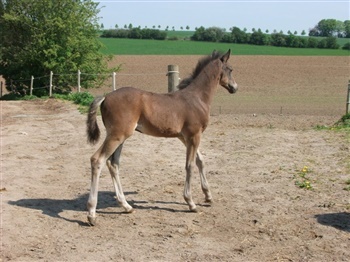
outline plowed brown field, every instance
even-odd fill
[[[214,201],[212,206],[205,206],[197,175],[193,180],[193,196],[200,209],[199,213],[190,213],[183,199],[185,149],[177,139],[155,138],[136,134],[126,141],[121,158],[121,179],[127,199],[135,208],[136,212],[127,215],[115,202],[111,180],[105,167],[100,182],[97,226],[91,228],[86,222],[86,204],[90,183],[90,157],[96,149],[86,143],[85,128],[86,116],[78,112],[73,104],[51,99],[44,101],[1,102],[1,261],[347,261],[350,256],[350,193],[344,189],[350,177],[350,135],[344,131],[314,130],[315,125],[333,125],[345,112],[346,89],[349,76],[349,57],[254,57],[232,56],[231,60],[240,89],[236,95],[230,95],[219,88],[212,109],[211,122],[203,136],[201,144]],[[167,92],[167,64],[178,64],[182,78],[188,75],[198,60],[199,56],[118,56],[112,63],[123,63],[124,70],[117,75],[117,86],[133,86],[156,92]],[[306,176],[313,190],[298,187],[295,182],[303,182],[300,172],[305,165],[309,168]],[[96,95],[106,93],[111,87],[93,90]]]

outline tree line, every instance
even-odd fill
[[[268,45],[282,47],[307,48],[320,48],[337,49],[341,46],[337,43],[336,37],[332,36],[327,37],[318,39],[314,37],[302,37],[291,34],[286,35],[281,32],[277,33],[268,34],[264,33],[259,29],[251,33],[247,33],[237,27],[231,28],[231,32],[227,33],[224,29],[216,27],[211,27],[207,28],[201,27],[197,28],[195,32],[191,38],[191,40],[198,41],[221,42],[228,43],[251,44],[256,45]],[[348,45],[342,48],[346,49],[350,49]]]
[[[104,30],[101,35],[101,37],[110,38],[121,38],[142,39],[147,39],[164,40],[167,38],[167,34],[165,31],[161,31],[157,29],[150,29],[146,28],[141,30],[138,26],[137,28],[125,29],[114,29]]]
[[[255,30],[254,28],[252,33],[247,33],[246,30],[242,30],[237,27],[232,27],[230,32],[226,32],[226,30],[218,27],[213,27],[205,28],[202,26],[196,29],[190,40],[197,41],[220,42],[227,43],[250,44],[257,45],[268,45],[280,47],[307,48],[316,48],[339,49],[340,47],[335,36],[331,35],[326,35],[321,31],[323,36],[327,37],[317,38],[312,35],[308,37],[304,36],[297,36],[289,32],[287,35],[282,32],[276,32],[275,30],[273,34],[263,33],[261,29]],[[156,29],[141,28],[137,27],[138,28],[118,29],[111,29],[102,31],[101,37],[112,38],[150,39],[161,40],[167,39],[167,32]],[[342,49],[350,50],[350,44],[345,44]]]

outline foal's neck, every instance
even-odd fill
[[[210,106],[210,105],[215,94],[215,92],[219,83],[220,75],[220,62],[219,60],[215,60],[204,68],[198,76],[193,83],[194,84],[197,95],[203,102]]]

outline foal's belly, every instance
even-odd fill
[[[137,123],[135,130],[141,133],[153,136],[160,137],[178,137],[180,134],[181,130],[180,130],[174,126],[171,127],[169,126],[156,125],[149,123],[139,123],[141,122]]]

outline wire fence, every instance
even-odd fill
[[[8,80],[10,92],[17,93],[20,91],[16,90],[16,85],[20,84],[22,87],[21,91],[28,95],[32,95],[34,90],[46,89],[51,97],[55,91],[58,93],[62,91],[60,87],[54,85],[54,77],[76,77],[76,87],[77,92],[81,92],[82,77],[105,77],[105,79],[111,78],[110,83],[112,91],[117,89],[117,76],[168,76],[168,92],[174,92],[179,82],[179,68],[175,65],[169,65],[167,73],[119,73],[115,72],[102,74],[94,74],[84,73],[79,70],[75,73],[70,73],[56,74],[52,71],[47,75],[31,77],[26,79],[12,79]],[[284,114],[288,111],[300,111],[300,108],[288,108],[287,105],[280,104],[273,107],[269,106],[268,110],[264,107],[263,111],[272,111],[276,113]],[[228,109],[221,105],[213,106],[212,111],[219,114],[226,113],[232,110],[232,106]],[[350,79],[349,81],[347,90],[346,107],[346,113],[350,114]],[[4,82],[0,81],[1,89],[0,98],[3,94]],[[250,111],[255,112],[263,108],[259,107],[255,109],[250,107]],[[233,111],[240,111],[239,104]],[[41,84],[47,82],[43,85],[36,85],[36,81]],[[319,108],[319,111],[323,111],[324,108]],[[46,82],[41,80],[46,79]],[[313,109],[317,111],[314,107]]]
[[[78,69],[77,73],[69,73],[57,74],[51,71],[50,74],[41,76],[31,76],[31,78],[23,79],[11,79],[7,80],[9,87],[9,91],[13,93],[18,93],[16,85],[21,85],[21,91],[26,94],[33,95],[33,91],[42,89],[46,89],[51,97],[55,90],[60,90],[61,87],[53,85],[55,77],[76,77],[77,88],[77,92],[80,92],[82,87],[81,83],[83,82],[82,77],[103,77],[106,79],[111,78],[111,87],[112,91],[116,89],[116,84],[117,76],[148,76],[167,75],[174,72],[168,72],[166,75],[164,72],[160,73],[141,73],[137,74],[133,73],[119,73],[115,72],[102,74],[96,74],[84,73],[79,70]],[[1,81],[1,91],[0,98],[3,93],[4,83],[5,82]],[[36,85],[36,80],[41,80],[39,85]],[[42,79],[47,79],[47,81],[42,81]],[[46,82],[46,84],[42,85],[43,82]],[[177,74],[178,72],[173,71]]]

